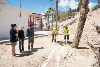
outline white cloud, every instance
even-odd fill
[[[67,8],[65,7],[64,6],[63,11],[66,11]]]
[[[76,9],[78,6],[78,2],[77,2],[74,0],[70,0],[69,5],[71,9]]]
[[[58,5],[63,8],[64,8],[65,11],[65,7],[69,6],[71,9],[74,9],[78,7],[79,6],[75,5],[79,3],[74,0],[60,0],[59,4]]]
[[[98,4],[96,3],[89,2],[89,6],[88,4],[90,10],[92,8],[96,5]]]
[[[64,11],[68,5],[71,9],[74,9],[78,7],[78,2],[74,0],[60,0],[59,4],[58,5],[63,8]],[[89,7],[90,9],[94,6],[98,4],[96,3],[89,2]]]
[[[69,2],[68,0],[60,0],[60,3],[58,5],[64,8],[64,7],[68,6]]]

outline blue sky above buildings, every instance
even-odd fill
[[[50,7],[51,7],[55,8],[56,4],[55,6],[55,1],[57,0],[53,0],[51,3],[50,0],[21,0],[21,7],[25,9],[32,10],[33,13],[43,13]],[[78,2],[78,0],[59,0],[59,10],[61,11],[65,11],[69,10],[69,8],[75,9],[76,7],[77,9],[77,5],[76,5]],[[20,0],[7,0],[6,4],[10,6],[20,7]],[[97,0],[89,0],[90,4],[89,2],[89,8],[92,8],[94,5],[98,4]]]

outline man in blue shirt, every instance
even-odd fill
[[[34,31],[33,26],[34,25],[30,24],[30,28],[27,29],[27,33],[28,41],[28,49],[30,52],[30,42],[31,44],[31,51],[33,49],[34,37]]]

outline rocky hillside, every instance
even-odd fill
[[[89,41],[90,41],[94,40],[92,39],[95,38],[97,34],[96,31],[95,27],[93,26],[94,22],[100,21],[100,14],[97,13],[100,13],[100,9],[97,10],[93,11],[94,12],[89,12],[87,16],[87,19],[85,24],[84,29],[81,40],[82,41],[86,42],[87,40],[87,39],[85,35],[87,34]],[[67,23],[71,23],[74,19],[76,23],[72,23],[74,24],[67,26],[69,27],[70,35],[70,40],[73,40],[74,36],[75,36],[78,25],[79,21],[79,19],[78,17],[76,21],[75,18],[74,18],[64,21],[63,22],[58,24],[60,26],[59,30],[60,28],[59,33],[62,33],[63,29],[63,26],[69,24]]]

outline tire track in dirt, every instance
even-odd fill
[[[48,64],[51,57],[55,52],[58,48],[57,46],[51,53],[48,57],[47,61],[44,63],[42,67],[46,67]]]
[[[59,67],[59,62],[61,59],[60,55],[63,51],[65,47],[61,47],[63,48],[60,50],[58,55],[56,59],[57,59],[57,62],[56,67]]]
[[[52,56],[47,66],[48,67],[57,67],[58,66],[59,67],[60,55],[63,51],[65,47],[59,46],[59,47]]]

